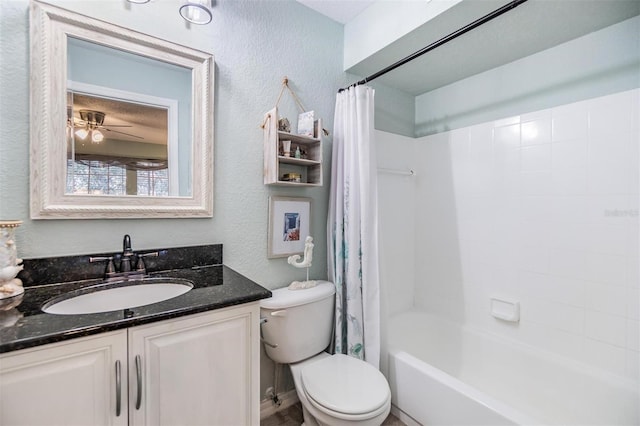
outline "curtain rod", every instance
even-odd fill
[[[408,56],[385,68],[359,81],[339,90],[341,92],[355,86],[367,83],[411,61],[436,48],[445,44],[462,35],[507,12],[524,3],[529,0],[514,0],[499,8],[455,31],[432,43]]]

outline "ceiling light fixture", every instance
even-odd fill
[[[200,25],[206,25],[212,21],[212,14],[210,10],[211,4],[210,0],[188,0],[179,8],[180,15],[188,22]]]
[[[98,144],[104,140],[104,136],[103,133],[96,129],[95,129],[91,131],[91,139],[92,143],[94,143]]]
[[[205,25],[212,21],[212,15],[211,10],[212,4],[212,0],[186,0],[182,6],[180,6],[179,11],[180,15],[187,21],[194,24]],[[139,4],[147,3],[151,0],[128,0],[130,3]]]
[[[89,132],[84,128],[80,128],[74,132],[76,136],[83,140],[88,136]]]

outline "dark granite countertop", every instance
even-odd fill
[[[60,341],[134,326],[251,302],[270,297],[271,292],[222,264],[221,265],[197,266],[185,269],[176,269],[149,273],[149,276],[171,277],[191,280],[194,284],[194,288],[182,295],[154,304],[122,310],[101,313],[74,315],[61,315],[44,313],[41,308],[46,301],[56,296],[78,288],[99,283],[99,279],[35,286],[25,286],[25,292],[19,305],[8,310],[0,311],[0,353],[12,351]]]

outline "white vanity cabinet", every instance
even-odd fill
[[[130,328],[123,330],[7,353],[0,357],[0,425],[216,425],[259,425],[259,306],[257,302]],[[118,388],[121,392],[120,415],[116,415]],[[120,361],[120,380],[116,379],[116,367]]]
[[[132,425],[255,425],[259,424],[259,309],[256,303],[251,308],[245,307],[227,309],[165,322],[136,327],[129,330],[129,382],[130,386],[129,411]]]
[[[113,332],[56,343],[4,354],[0,358],[0,425],[7,426],[30,425],[127,425],[127,343],[127,330]],[[120,386],[120,415],[116,416],[118,383]],[[119,380],[117,376],[116,365],[119,365]]]

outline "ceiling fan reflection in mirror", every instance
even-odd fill
[[[102,142],[105,137],[102,131],[117,133],[140,139],[144,139],[143,137],[111,129],[113,127],[134,127],[130,125],[110,125],[104,124],[106,113],[99,111],[81,109],[78,112],[80,116],[80,121],[74,121],[74,134],[83,141],[89,138],[90,141],[97,144]]]

